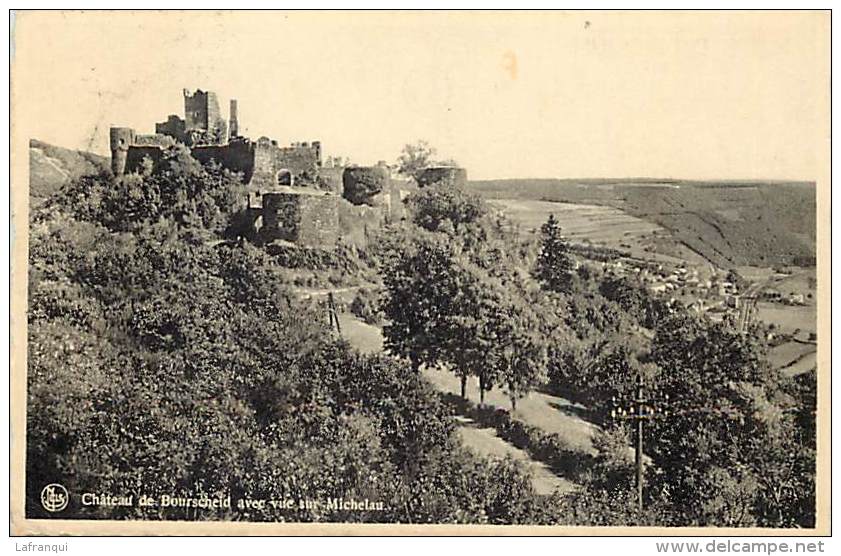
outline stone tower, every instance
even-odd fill
[[[239,136],[238,124],[237,105],[237,99],[230,99],[229,120],[229,135],[231,138]]]
[[[185,88],[184,93],[186,130],[199,130],[206,131],[214,129],[216,123],[221,119],[218,101],[215,93],[197,90],[194,94]]]
[[[125,173],[127,158],[129,147],[135,142],[135,132],[132,128],[114,127],[110,127],[110,134],[111,164],[112,172],[116,177]]]
[[[212,137],[210,144],[220,144],[225,142],[227,131],[227,124],[221,115],[217,96],[214,92],[197,90],[192,94],[188,89],[184,89],[185,113],[185,126],[188,137],[193,131],[202,134],[208,134]]]

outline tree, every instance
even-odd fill
[[[432,159],[436,152],[436,149],[430,146],[428,142],[420,139],[417,143],[405,145],[397,159],[398,173],[409,178],[414,178],[420,170],[432,164]]]
[[[540,334],[539,327],[534,314],[526,307],[520,306],[509,313],[509,319],[505,324],[500,338],[503,368],[502,375],[513,410],[516,410],[516,401],[546,379],[547,349],[545,338]]]
[[[783,526],[804,525],[814,520],[814,471],[810,466],[811,432],[798,433],[796,416],[788,411],[780,376],[768,364],[761,338],[736,332],[722,324],[711,323],[679,313],[663,321],[653,342],[651,360],[660,369],[656,384],[670,395],[670,418],[652,423],[650,438],[655,439],[646,449],[662,472],[654,478],[652,488],[666,495],[670,504],[686,524],[732,526]]]
[[[436,234],[423,234],[417,238],[396,244],[396,250],[389,258],[389,263],[384,269],[383,282],[388,293],[383,308],[388,323],[383,329],[386,349],[397,355],[407,357],[416,371],[424,364],[435,365],[445,360],[444,354],[448,340],[447,331],[444,326],[445,320],[454,313],[453,304],[458,300],[459,280],[455,255],[451,244]]]
[[[465,192],[454,186],[434,185],[422,189],[409,195],[405,201],[415,224],[430,231],[441,231],[445,228],[444,224],[449,223],[446,229],[458,230],[465,225],[475,223],[489,212],[487,206],[479,196]]]
[[[569,253],[568,244],[561,234],[561,229],[553,214],[541,227],[541,235],[540,248],[534,271],[535,278],[542,282],[546,289],[558,292],[569,292],[572,282],[573,263]]]
[[[641,326],[654,329],[658,321],[668,315],[668,308],[663,300],[653,295],[643,287],[625,277],[607,277],[599,284],[599,291],[605,298],[618,304],[625,312],[634,317]]]

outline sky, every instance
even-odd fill
[[[254,138],[264,135],[284,143],[321,140],[325,154],[347,157],[358,165],[395,160],[404,144],[424,139],[437,148],[439,159],[456,159],[473,179],[505,178],[660,177],[699,179],[814,179],[821,173],[829,138],[829,15],[815,12],[667,12],[473,12],[375,13],[255,12],[18,12],[14,21],[12,84],[13,124],[31,138],[108,155],[108,126],[128,126],[147,134],[169,114],[183,115],[182,88],[217,91],[226,118],[229,98],[237,98],[241,131]]]

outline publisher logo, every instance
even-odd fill
[[[45,486],[41,492],[41,501],[43,508],[50,512],[57,512],[61,511],[67,507],[69,500],[69,494],[67,490],[63,485],[54,483]]]

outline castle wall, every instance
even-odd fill
[[[263,194],[263,226],[260,231],[261,238],[266,242],[278,239],[291,242],[304,247],[334,248],[338,240],[339,219],[338,196],[311,192],[277,192]]]
[[[466,169],[458,167],[444,166],[438,167],[429,167],[422,170],[416,178],[419,186],[423,187],[439,183],[457,187],[465,187],[467,180],[467,174]]]
[[[141,166],[143,159],[148,156],[154,164],[158,164],[163,156],[164,149],[158,146],[143,146],[133,145],[128,149],[127,158],[125,169],[126,172],[133,172],[138,170]]]
[[[185,117],[186,129],[210,130],[220,117],[220,112],[217,98],[215,93],[198,90],[192,94],[186,89],[184,95]]]
[[[254,149],[253,162],[253,171],[250,181],[250,185],[259,190],[271,190],[278,186],[278,175],[283,171],[288,171],[294,180],[304,173],[308,173],[314,177],[319,170],[319,162],[317,150],[311,146],[279,147],[273,142],[266,138],[260,138],[257,142],[252,144]]]
[[[380,206],[355,205],[342,198],[338,202],[339,222],[339,229],[343,242],[361,248],[367,246],[373,234],[383,226],[387,219],[386,207]]]
[[[208,138],[202,138],[201,141],[217,144],[224,143],[227,139],[227,122],[222,118],[216,93],[198,90],[191,94],[186,88],[184,92],[185,112],[185,125],[186,131],[185,136],[190,137],[195,136],[197,132],[208,132]]]
[[[133,129],[129,128],[111,127],[109,131],[110,149],[112,154],[111,167],[114,175],[122,175],[126,170],[130,146],[134,143],[135,133]]]
[[[197,146],[191,149],[192,156],[204,165],[211,160],[215,160],[225,168],[233,172],[238,172],[243,174],[243,182],[247,184],[252,178],[252,173],[255,166],[254,155],[254,151],[251,144],[243,141],[236,141],[226,145]]]
[[[175,139],[170,136],[161,134],[156,134],[152,135],[135,135],[133,146],[146,146],[169,147],[175,145]]]
[[[169,115],[166,121],[155,124],[155,130],[157,134],[167,135],[173,138],[177,141],[181,142],[185,142],[186,121],[175,115]]]
[[[288,169],[295,177],[307,171],[312,175],[315,175],[320,164],[317,148],[309,146],[292,147],[276,148],[274,163],[277,171],[284,169]]]
[[[343,177],[344,167],[322,167],[317,171],[326,190],[340,196],[343,194]]]
[[[267,139],[262,139],[255,143],[243,140],[234,141],[225,145],[204,145],[191,147],[191,155],[203,164],[214,160],[232,172],[243,173],[243,182],[258,191],[270,191],[278,187],[278,173],[282,170],[287,170],[296,178],[306,171],[315,176],[319,171],[315,151],[310,147],[280,148]],[[161,159],[163,149],[174,144],[174,140],[166,135],[135,135],[133,130],[114,128],[112,140],[112,165],[116,174],[134,171],[138,168],[143,157],[148,156],[156,163]],[[341,191],[335,172],[328,179],[335,190]]]
[[[253,154],[253,168],[252,175],[248,183],[255,188],[259,190],[269,190],[276,187],[277,183],[275,165],[275,156],[274,151],[278,148],[270,142],[267,138],[260,138],[256,143],[252,144]]]

